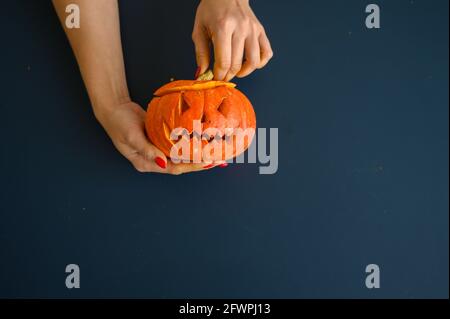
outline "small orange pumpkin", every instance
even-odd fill
[[[180,160],[199,161],[197,156],[202,149],[207,151],[209,159],[201,158],[202,162],[227,160],[237,156],[246,150],[252,141],[256,127],[256,119],[254,110],[250,102],[245,95],[235,88],[235,84],[227,82],[207,80],[181,80],[171,82],[163,86],[154,93],[155,97],[149,103],[145,125],[147,134],[152,143],[169,157],[174,158],[174,153]],[[188,143],[189,154],[180,154],[181,147],[174,151],[174,146],[178,146],[181,139]],[[198,139],[198,143],[193,139]]]

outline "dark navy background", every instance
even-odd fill
[[[0,237],[0,297],[76,297],[225,298],[400,297],[448,297],[449,270],[448,125],[448,0],[374,1],[381,6],[381,30],[367,30],[364,23],[366,1],[252,1],[255,12],[266,27],[276,55],[267,68],[235,83],[250,97],[256,109],[259,127],[279,127],[279,171],[276,175],[260,176],[256,164],[234,165],[227,168],[183,176],[140,175],[121,157],[93,116],[74,58],[50,1],[5,1],[1,8],[0,30],[2,47],[0,53],[1,76]],[[133,98],[145,107],[155,89],[172,78],[191,78],[195,70],[194,52],[190,38],[197,1],[132,1],[121,1],[123,40],[129,85]],[[365,266],[373,262],[381,266],[381,290],[365,289]],[[76,262],[81,267],[81,290],[65,288],[65,265]]]

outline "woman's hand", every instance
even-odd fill
[[[116,147],[134,166],[139,172],[151,172],[166,173],[178,175],[184,173],[213,168],[221,163],[207,164],[172,164],[162,152],[150,143],[146,136],[144,127],[146,113],[140,106],[130,100],[126,79],[120,35],[119,12],[117,0],[53,0],[54,5],[75,54],[96,116],[111,138]],[[83,27],[79,29],[68,29],[65,24],[66,14],[65,9],[68,4],[77,4],[83,12]]]
[[[112,140],[113,143],[120,153],[130,161],[139,172],[148,172],[165,173],[177,175],[190,172],[203,170],[211,166],[203,167],[207,164],[174,164],[170,162],[162,152],[148,141],[145,132],[145,119],[146,113],[138,104],[131,102],[126,102],[109,109],[108,112],[96,111],[96,116]]]
[[[243,77],[247,76],[255,70],[264,67],[273,56],[273,52],[271,46],[264,29],[250,7],[249,0],[202,0],[198,7],[192,37],[195,44],[197,63],[199,67],[198,73],[202,74],[207,70],[210,63],[210,48],[209,44],[211,39],[213,44],[215,60],[214,65],[214,72],[216,80],[221,80],[230,81],[234,76]]]

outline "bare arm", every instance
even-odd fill
[[[75,1],[71,0],[53,0],[54,5],[70,42],[79,65],[83,79],[96,114],[109,111],[107,110],[117,103],[125,103],[130,101],[126,80],[125,73],[120,35],[120,29],[118,11],[118,5],[116,0],[79,0]],[[66,6],[71,3],[75,3],[80,7],[81,17],[81,27],[78,29],[68,29],[65,25],[65,21],[67,14],[65,11]]]

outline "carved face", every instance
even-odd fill
[[[180,159],[199,160],[195,156],[201,152],[209,157],[206,161],[216,161],[227,160],[238,155],[247,149],[253,139],[256,122],[254,110],[249,100],[231,83],[219,81],[183,81],[172,82],[162,87],[155,92],[155,96],[150,103],[147,111],[146,126],[147,134],[152,143],[168,156],[173,158],[175,153]],[[183,142],[188,142],[189,155],[179,149]]]

